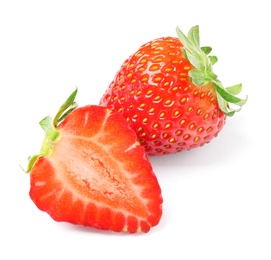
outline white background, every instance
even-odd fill
[[[7,259],[116,259],[170,259],[195,260],[206,259],[210,260],[271,259],[271,222],[270,109],[270,23],[268,0],[242,1],[193,0],[187,1],[161,0],[131,1],[127,0],[71,1],[21,1],[5,0],[0,2],[0,72],[1,122],[0,219],[0,259]],[[243,110],[228,120],[219,136],[206,146],[190,151],[168,156],[150,158],[163,192],[163,215],[159,225],[146,234],[129,234],[105,232],[55,222],[45,213],[38,210],[29,197],[29,176],[22,171],[19,165],[26,166],[28,156],[39,151],[43,137],[43,132],[38,123],[45,115],[53,115],[65,99],[77,86],[79,90],[77,98],[79,105],[98,104],[100,98],[124,60],[145,42],[161,36],[176,36],[175,29],[178,24],[185,33],[197,23],[200,27],[202,45],[213,46],[213,54],[218,56],[219,60],[214,69],[225,86],[243,83],[243,97],[248,93],[249,99]]]

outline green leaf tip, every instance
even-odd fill
[[[53,120],[53,125],[56,127],[64,118],[76,108],[77,108],[77,103],[74,101],[78,91],[77,87],[72,93],[62,105],[59,109]]]
[[[200,41],[199,26],[197,25],[190,29],[187,36],[177,26],[176,31],[178,37],[180,41],[183,45],[182,51],[186,59],[191,63],[194,68],[189,71],[189,75],[191,82],[195,85],[199,87],[204,85],[208,83],[213,83],[217,95],[218,105],[225,115],[229,116],[233,116],[236,112],[240,111],[242,106],[246,103],[248,97],[247,96],[243,99],[235,96],[242,92],[242,84],[238,84],[227,88],[223,87],[222,83],[217,79],[217,75],[213,71],[213,65],[218,61],[217,56],[209,55],[212,50],[212,48],[208,46],[200,47]]]
[[[77,108],[77,103],[75,102],[75,98],[77,94],[77,87],[61,106],[53,119],[49,116],[46,117],[42,119],[39,123],[42,128],[45,132],[45,136],[43,142],[42,141],[42,146],[39,154],[36,154],[29,158],[27,169],[25,170],[21,167],[25,173],[29,173],[36,162],[40,157],[45,156],[49,156],[52,152],[54,145],[61,137],[59,130],[57,129],[59,124],[65,119],[67,115],[71,113],[73,110]]]

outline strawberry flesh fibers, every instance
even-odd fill
[[[144,154],[144,150],[138,143],[136,134],[128,125],[124,117],[120,114],[99,106],[90,105],[78,108],[69,113],[56,129],[58,136],[49,144],[50,150],[36,157],[35,161],[31,163],[30,178],[31,184],[30,197],[39,209],[46,212],[56,221],[64,221],[80,225],[88,226],[104,230],[136,232],[148,232],[151,227],[159,223],[162,212],[162,201],[161,190],[150,163]],[[44,147],[49,142],[44,141]]]

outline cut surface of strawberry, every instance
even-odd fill
[[[88,226],[99,229],[117,231],[127,231],[131,233],[140,232],[148,232],[151,227],[159,223],[162,213],[162,198],[160,186],[150,163],[146,157],[143,149],[138,142],[135,134],[122,115],[100,106],[91,105],[74,109],[74,100],[76,93],[75,91],[61,108],[54,121],[46,118],[40,122],[46,132],[46,136],[44,140],[40,154],[33,156],[29,162],[30,182],[30,197],[39,209],[46,212],[56,221],[64,221],[79,225]],[[72,110],[65,115],[67,108]],[[65,118],[61,120],[63,114]]]

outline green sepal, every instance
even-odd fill
[[[40,125],[45,132],[51,127],[52,122],[52,118],[49,116],[46,117],[39,122]]]
[[[220,107],[220,108],[224,113],[226,115],[230,117],[234,115],[236,111],[234,110],[229,109],[228,104],[221,96],[221,95],[217,93],[217,97],[218,103]]]
[[[57,122],[58,122],[58,124],[64,120],[67,116],[69,114],[75,109],[79,106],[78,105],[75,101],[73,104],[71,104],[70,108],[63,112],[62,116],[59,118]]]
[[[71,112],[77,107],[77,103],[74,101],[77,94],[77,87],[76,90],[72,92],[72,93],[68,98],[62,105],[59,109],[55,117],[54,116],[53,124],[55,127]]]
[[[201,70],[197,69],[194,69],[190,70],[188,74],[189,74],[189,76],[195,85],[200,86],[201,86],[207,83],[207,81]]]
[[[22,166],[20,166],[22,170],[26,173],[29,173],[31,170],[33,166],[37,160],[40,156],[40,154],[35,154],[37,155],[32,155],[34,156],[30,157],[28,163],[26,171]]]
[[[74,101],[77,94],[77,87],[68,98],[62,105],[53,119],[52,118],[48,116],[42,119],[39,123],[42,128],[45,132],[45,137],[42,143],[42,146],[39,154],[36,154],[29,158],[28,165],[26,170],[23,170],[27,173],[29,173],[36,162],[40,157],[45,156],[50,156],[53,150],[54,146],[54,145],[61,137],[61,135],[58,129],[58,125],[63,121],[63,119],[77,107],[77,103]]]
[[[203,46],[205,47],[201,47],[201,49],[207,56],[212,50],[212,48],[208,46]]]
[[[213,66],[218,60],[219,59],[215,56],[209,56],[209,58]]]
[[[194,30],[189,30],[188,35],[188,39],[194,47],[199,49],[200,47],[200,43],[199,30],[199,26],[196,26],[192,29]]]
[[[224,100],[228,102],[239,106],[243,106],[246,102],[247,101],[247,97],[244,99],[240,99],[242,98],[237,97],[230,92],[221,85],[220,84],[219,82],[215,81],[213,82],[217,92],[221,95]],[[236,85],[237,86],[240,88],[240,86]],[[241,85],[240,83],[239,85]]]
[[[187,38],[184,34],[177,26],[176,31],[180,41],[183,45],[182,51],[186,59],[192,64],[194,68],[189,71],[189,75],[191,82],[195,85],[199,87],[204,85],[208,83],[213,83],[216,91],[217,96],[218,104],[220,108],[226,115],[231,116],[236,112],[240,111],[241,107],[246,103],[248,97],[247,96],[243,99],[236,96],[241,92],[242,88],[242,84],[238,84],[227,88],[223,87],[222,83],[217,79],[217,75],[213,71],[213,65],[218,61],[217,57],[212,55],[208,57],[208,55],[212,50],[212,48],[208,46],[200,47],[199,26],[194,26],[189,30]],[[231,103],[238,108],[231,108],[230,105]]]
[[[226,90],[233,95],[238,95],[242,90],[242,84],[238,84],[230,87],[227,87]]]
[[[201,63],[199,59],[189,52],[185,50],[183,51],[185,54],[185,56],[190,63],[196,68],[200,69],[201,67]]]

